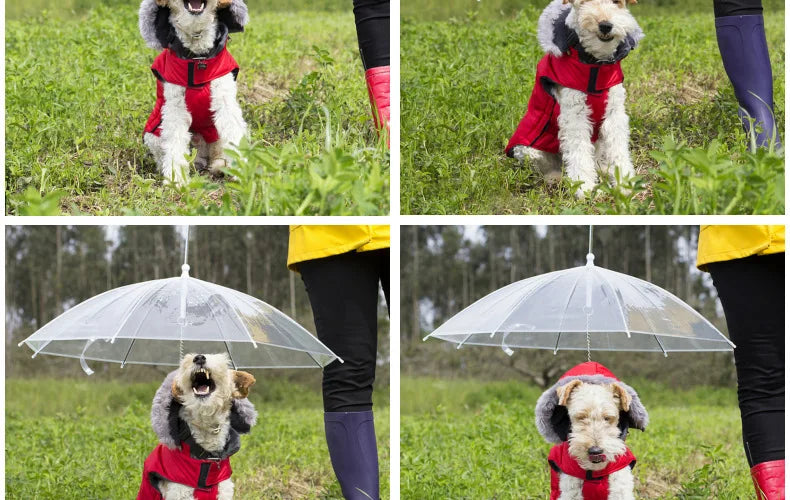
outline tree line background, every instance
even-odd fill
[[[5,356],[7,377],[52,376],[84,376],[77,360],[43,355],[31,360],[31,350],[25,346],[17,347],[19,342],[68,308],[104,291],[138,282],[180,275],[184,256],[183,227],[171,226],[6,226],[6,323]],[[310,304],[299,275],[286,269],[289,230],[287,226],[192,226],[189,231],[189,263],[191,276],[238,290],[256,297],[286,313],[315,335],[315,329]],[[158,378],[171,369],[140,366],[127,366],[120,370],[119,365],[90,362],[96,373],[113,377]],[[389,334],[386,308],[381,306],[379,316],[379,340],[377,384],[388,384]],[[281,376],[301,380],[320,381],[320,370],[265,370],[266,376]]]
[[[518,349],[511,358],[497,348],[470,345],[457,350],[455,345],[435,339],[423,342],[422,338],[453,315],[483,296],[510,283],[548,272],[584,265],[588,246],[588,226],[402,226],[401,231],[401,373],[408,375],[495,379],[520,378],[545,387],[553,384],[564,371],[587,359],[584,351],[554,353],[542,350]],[[644,279],[669,291],[688,303],[726,334],[726,324],[710,276],[695,269],[698,226],[594,226],[593,249],[596,265]],[[591,358],[606,365],[620,377],[643,377],[677,386],[693,384],[730,385],[736,381],[732,353],[670,353],[668,358],[652,353],[613,353],[594,351]]]

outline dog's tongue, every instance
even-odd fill
[[[201,386],[193,387],[193,392],[197,395],[206,395],[209,393],[210,389],[211,388],[207,385],[199,385]]]
[[[589,457],[590,462],[595,463],[601,463],[605,461],[606,457],[602,454],[597,454],[599,455],[589,455],[588,459]]]

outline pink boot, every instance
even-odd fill
[[[377,130],[386,128],[388,136],[387,141],[389,147],[389,129],[390,107],[390,66],[382,66],[368,69],[365,74],[370,101],[375,125]]]
[[[755,487],[758,500],[785,500],[785,460],[777,460],[758,464],[751,468],[751,474]]]

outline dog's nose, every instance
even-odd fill
[[[205,356],[201,354],[197,354],[193,359],[193,362],[198,365],[202,365],[205,364],[206,360]]]
[[[603,454],[603,449],[599,447],[595,446],[592,447],[588,449],[588,454],[591,455],[599,455]]]
[[[599,31],[603,34],[605,35],[610,33],[613,27],[613,24],[607,21],[603,21],[598,24]]]

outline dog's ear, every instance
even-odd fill
[[[619,406],[622,411],[628,412],[630,408],[632,398],[625,388],[620,384],[614,383],[610,385],[615,401]]]
[[[232,395],[233,398],[240,399],[246,398],[248,396],[250,388],[256,381],[253,375],[247,372],[241,371],[233,371],[233,377],[234,389]]]
[[[174,379],[172,383],[171,390],[172,395],[176,398],[181,398],[179,397],[183,396],[183,392],[178,385],[177,380],[178,379]]]
[[[232,3],[232,0],[218,0],[218,3],[217,8],[220,9],[230,7]]]
[[[580,380],[576,379],[563,386],[561,386],[556,389],[559,401],[558,405],[562,406],[566,406],[572,392],[581,385],[584,383]]]

